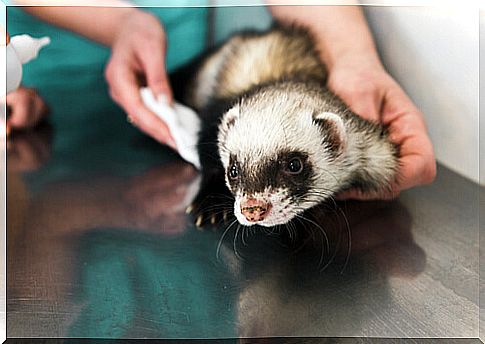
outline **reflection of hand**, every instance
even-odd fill
[[[163,224],[163,231],[167,234],[179,234],[185,227],[185,209],[191,200],[188,196],[190,186],[197,174],[192,166],[183,162],[178,162],[167,166],[163,166],[152,169],[141,176],[134,177],[129,183],[128,190],[124,196],[127,208],[138,227],[151,228],[155,227],[160,229]]]
[[[340,60],[329,72],[328,86],[356,113],[369,120],[379,122],[388,126],[391,140],[400,146],[400,165],[397,180],[391,187],[392,193],[370,194],[363,194],[355,190],[345,193],[341,198],[368,199],[383,199],[392,198],[398,195],[400,191],[416,186],[432,182],[436,174],[436,166],[434,154],[431,142],[428,136],[422,113],[416,107],[400,87],[384,69],[379,62],[367,62],[365,58],[360,60],[353,57],[352,61]]]
[[[412,278],[418,275],[424,270],[426,262],[426,255],[422,248],[415,242],[412,232],[412,219],[408,210],[397,201],[392,202],[348,202],[346,211],[348,215],[352,233],[352,255],[358,256],[362,260],[372,260],[380,270],[391,276]]]
[[[172,94],[165,67],[166,37],[164,30],[161,24],[154,16],[138,10],[134,10],[128,14],[112,44],[112,53],[105,73],[112,97],[128,114],[129,120],[143,131],[157,140],[175,148],[175,144],[165,123],[143,105],[139,92],[140,85],[139,77],[144,78],[156,97],[164,96],[171,100]]]
[[[35,89],[22,87],[6,95],[6,103],[9,110],[8,111],[7,128],[10,127],[14,129],[25,129],[34,127],[36,125],[47,115],[48,109],[42,98],[37,93]]]
[[[35,170],[41,167],[49,159],[51,152],[51,148],[52,128],[46,124],[39,127],[32,131],[26,132],[19,132],[12,135],[7,142],[7,164],[10,171],[19,172],[26,172]]]

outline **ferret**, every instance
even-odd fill
[[[239,33],[231,38],[206,58],[200,65],[187,93],[186,102],[201,114],[203,125],[199,136],[198,151],[201,159],[204,188],[189,209],[195,216],[196,224],[202,226],[210,221],[215,222],[215,211],[209,212],[207,208],[216,209],[218,202],[227,202],[229,195],[238,223],[248,226],[257,225],[269,227],[288,223],[305,211],[328,200],[337,193],[352,188],[357,188],[363,191],[379,191],[389,187],[395,178],[398,165],[398,147],[390,141],[384,126],[366,120],[355,114],[335,95],[326,86],[327,73],[311,33],[304,28],[279,24],[264,32]]]

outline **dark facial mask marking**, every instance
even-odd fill
[[[307,154],[303,152],[286,150],[278,152],[274,157],[270,157],[256,165],[240,164],[235,155],[230,155],[229,165],[226,173],[230,176],[231,166],[238,165],[238,178],[232,178],[228,178],[231,189],[235,193],[237,190],[250,195],[256,193],[262,192],[268,188],[276,190],[281,188],[288,190],[288,197],[295,200],[300,198],[307,194],[313,182],[314,168]],[[289,162],[294,159],[298,159],[302,165],[301,172],[296,174],[288,173],[287,168]]]

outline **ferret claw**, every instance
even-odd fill
[[[201,229],[202,226],[203,216],[201,215],[197,217],[195,224],[198,229]]]
[[[216,222],[216,216],[213,214],[210,219],[211,224],[214,225]]]
[[[186,214],[190,214],[191,213],[193,209],[193,205],[189,205],[186,209],[185,212]]]

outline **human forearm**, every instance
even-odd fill
[[[97,6],[79,6],[79,1],[62,2],[64,6],[55,6],[55,2],[51,0],[44,0],[42,4],[46,6],[22,7],[26,12],[37,17],[42,20],[59,27],[72,31],[97,42],[108,46],[112,45],[121,26],[127,17],[139,11],[129,3],[119,0],[107,0],[97,2]],[[26,0],[16,0],[16,4],[22,5],[26,4]]]

